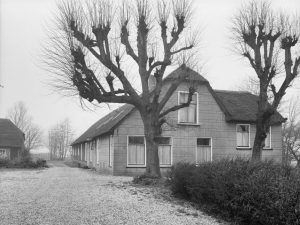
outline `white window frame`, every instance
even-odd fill
[[[146,145],[146,140],[144,135],[128,135],[127,138],[127,167],[134,167],[132,168],[142,167],[142,168],[146,167],[147,158]],[[128,164],[129,159],[128,158],[129,154],[128,153],[129,141],[129,137],[144,137],[144,148],[145,154],[144,152],[145,156],[145,163],[143,164],[136,165]]]
[[[250,144],[251,136],[251,124],[236,124],[236,148],[241,149],[247,149],[251,148],[251,142]],[[249,139],[248,141],[249,145],[247,146],[238,146],[237,143],[237,132],[238,134],[237,130],[238,126],[239,126],[242,125],[249,126],[249,135],[248,139]]]
[[[112,155],[113,151],[112,151],[114,148],[114,137],[115,136],[111,135],[109,137],[109,167],[112,167],[113,163],[113,153]]]
[[[198,159],[197,150],[198,145],[197,144],[197,139],[210,139],[210,149],[211,147],[210,152],[211,152],[210,157],[210,162],[212,162],[213,150],[213,146],[212,137],[197,137],[196,140],[196,144],[195,151],[196,159],[195,163],[197,164]]]
[[[10,152],[8,148],[0,148],[0,151],[5,151],[6,157],[6,159],[10,159]]]
[[[193,93],[196,94],[196,123],[188,123],[180,122],[180,108],[178,111],[178,116],[177,120],[178,124],[183,125],[194,125],[198,126],[199,124],[199,100],[198,96],[199,96],[198,92]],[[180,94],[183,93],[190,93],[187,91],[178,91],[177,103],[179,106],[180,102]]]
[[[272,129],[270,125],[269,130],[269,136],[270,136],[269,140],[270,144],[269,142],[269,147],[265,147],[262,149],[270,150],[268,149],[272,149],[272,131],[271,133]]]
[[[98,148],[100,145],[100,138],[97,138],[96,141],[96,164],[99,164],[100,162],[100,149]]]
[[[171,152],[171,156],[170,154],[171,160],[170,159],[171,163],[170,165],[161,165],[160,163],[160,167],[163,168],[165,168],[172,167],[173,163],[173,137],[171,136],[162,136],[160,137],[166,138],[170,138]]]
[[[85,143],[82,145],[84,145],[84,149],[85,153],[84,161],[88,162],[87,161],[87,147]]]

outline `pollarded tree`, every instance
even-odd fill
[[[235,45],[235,50],[249,61],[256,74],[259,81],[259,87],[258,110],[256,124],[256,133],[253,147],[252,160],[261,160],[262,151],[269,127],[271,123],[271,118],[274,114],[287,90],[298,75],[299,74],[300,56],[296,56],[296,48],[299,47],[299,33],[300,35],[299,23],[300,19],[295,17],[293,18],[286,14],[275,13],[270,7],[270,3],[265,2],[252,1],[245,5],[234,18],[233,28]],[[274,80],[279,76],[280,80]]]
[[[190,87],[187,102],[166,109],[165,105],[186,75],[182,74],[179,79],[174,81],[162,92],[163,79],[166,69],[178,59],[186,60],[188,57],[184,53],[189,52],[195,47],[196,35],[184,35],[188,29],[187,25],[191,15],[191,4],[186,0],[174,0],[170,3],[163,1],[159,1],[154,5],[146,0],[128,1],[119,6],[113,5],[111,1],[99,0],[82,2],[69,0],[59,4],[59,15],[56,20],[57,29],[51,31],[50,43],[45,49],[45,62],[55,76],[53,85],[61,91],[75,91],[82,98],[94,103],[126,103],[134,105],[140,113],[144,126],[144,131],[146,142],[146,173],[155,176],[160,176],[157,137],[161,135],[161,127],[165,120],[165,116],[170,112],[189,106],[195,89]],[[149,86],[149,79],[155,79],[154,87]],[[141,86],[136,89],[135,81]]]

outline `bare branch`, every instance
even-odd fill
[[[167,115],[169,113],[173,111],[176,111],[182,108],[188,107],[190,104],[192,100],[192,98],[195,92],[195,89],[192,87],[189,88],[189,93],[187,102],[186,103],[182,103],[182,104],[171,107],[162,112],[159,116],[159,117],[163,117]]]

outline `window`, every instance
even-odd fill
[[[112,135],[109,137],[109,167],[113,167],[112,166],[113,157],[112,159],[113,156],[113,150],[112,152],[113,148],[113,143],[114,139]]]
[[[198,100],[198,96],[196,92],[192,97],[192,100],[189,106],[184,108],[182,108],[178,111],[178,115],[179,123],[188,124],[197,124],[198,122],[197,106]],[[186,103],[188,101],[188,97],[189,93],[187,92],[179,92],[179,99],[178,104]]]
[[[212,157],[211,150],[212,152],[211,145],[211,138],[197,138],[196,158],[196,164],[200,164],[199,163],[211,161]]]
[[[265,139],[265,144],[264,148],[267,149],[271,149],[271,127],[269,127],[269,131],[267,133],[267,137]]]
[[[238,124],[236,129],[237,139],[237,147],[250,147],[250,125],[248,124]]]
[[[99,164],[100,158],[100,145],[101,147],[100,140],[102,139],[99,139],[97,140],[98,144],[97,142],[96,154],[96,158],[97,164]]]
[[[7,149],[0,149],[0,159],[4,159],[9,158],[9,150]]]
[[[145,166],[145,145],[145,141],[143,136],[129,136],[128,139],[128,153],[127,157],[128,165],[134,165]]]
[[[155,139],[158,144],[158,148],[159,162],[161,166],[170,166],[172,164],[171,159],[172,158],[171,151],[171,138],[167,137],[159,137]]]

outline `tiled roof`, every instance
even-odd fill
[[[226,109],[225,115],[228,122],[232,121],[232,122],[236,121],[237,122],[256,122],[257,106],[258,96],[252,94],[248,92],[235,91],[213,90],[216,94],[218,98]],[[277,112],[272,116],[271,121],[272,124],[284,122],[285,119]]]
[[[254,95],[247,92],[227,91],[217,90],[213,90],[206,79],[198,73],[189,68],[185,69],[180,67],[174,71],[167,76],[164,80],[164,82],[175,80],[179,78],[182,73],[187,73],[185,79],[186,81],[191,82],[200,82],[206,85],[218,104],[225,115],[226,121],[231,122],[245,122],[254,123],[256,119],[257,105],[257,99],[258,97]],[[134,108],[134,106],[126,104],[113,111],[104,117],[99,120],[87,130],[77,139],[71,144],[73,145],[87,141],[101,135],[106,134],[112,131]],[[272,123],[280,123],[284,121],[284,119],[277,111],[272,119]]]
[[[1,119],[0,117],[0,147],[23,147],[24,145],[24,135],[22,131],[18,128],[8,119]]]
[[[73,145],[87,141],[94,138],[95,137],[108,133],[113,130],[114,127],[125,117],[134,109],[134,106],[127,104],[126,104],[111,112],[99,120],[84,132],[80,137],[75,140],[72,144]]]

